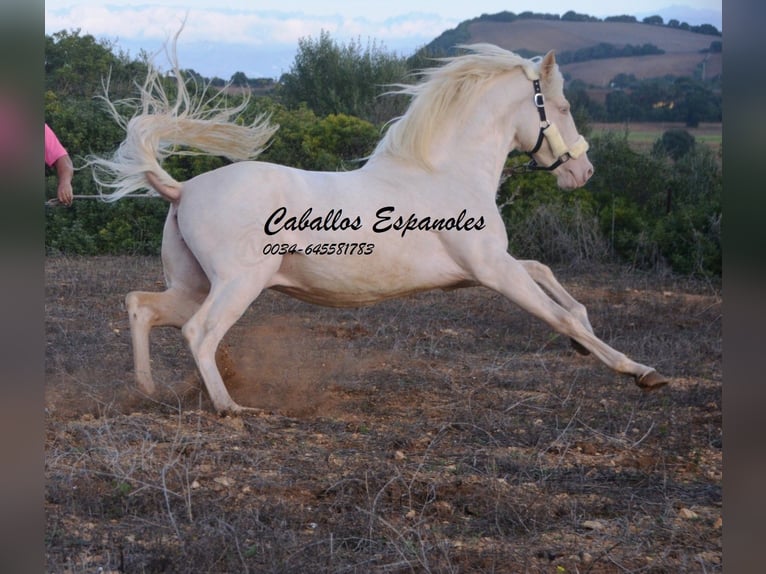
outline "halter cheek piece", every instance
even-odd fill
[[[516,171],[522,172],[531,171],[552,171],[570,159],[577,158],[589,149],[589,145],[583,137],[579,136],[575,143],[570,147],[565,144],[557,127],[547,120],[544,97],[541,90],[539,79],[533,79],[534,92],[534,102],[540,118],[540,128],[537,141],[533,149],[526,154],[532,159]],[[541,149],[544,140],[547,140],[553,154],[557,159],[550,165],[546,167],[538,165],[533,155]]]

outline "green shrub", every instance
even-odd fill
[[[532,173],[510,178],[501,187],[498,197],[498,201],[508,231],[510,251],[515,257],[571,265],[605,261],[608,255],[608,247],[599,228],[595,201],[589,191],[581,189],[570,192],[561,191],[556,185],[555,178],[548,174]]]

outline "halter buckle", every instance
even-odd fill
[[[544,97],[542,93],[539,92],[534,94],[534,102],[537,108],[544,108]]]

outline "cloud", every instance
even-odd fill
[[[345,17],[339,14],[313,15],[298,12],[288,13],[269,11],[214,9],[186,9],[179,7],[146,5],[132,6],[98,5],[88,4],[59,9],[46,9],[46,32],[50,33],[64,29],[78,29],[98,37],[135,40],[142,39],[164,42],[175,33],[185,19],[186,23],[180,42],[207,42],[217,44],[270,45],[296,45],[301,37],[317,37],[323,29],[339,39],[367,37],[385,40],[397,40],[407,38],[432,38],[456,23],[436,15],[410,14],[379,21],[358,17]]]
[[[225,8],[214,8],[189,0],[188,8],[172,1],[158,5],[135,3],[126,0],[117,5],[82,2],[59,7],[53,2],[46,3],[45,30],[48,35],[63,30],[77,30],[112,42],[120,49],[134,55],[143,50],[149,54],[158,53],[186,21],[177,45],[182,67],[190,67],[205,75],[227,77],[236,71],[242,71],[254,77],[263,76],[274,77],[287,70],[296,52],[299,38],[318,38],[322,31],[329,32],[333,39],[343,43],[358,39],[363,43],[373,39],[388,50],[408,55],[447,29],[455,26],[458,22],[436,14],[412,12],[384,18],[336,13],[310,14],[303,11],[254,10],[238,2],[227,3]]]

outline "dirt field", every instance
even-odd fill
[[[471,42],[478,41],[490,42],[511,50],[526,49],[541,53],[554,49],[558,51],[574,51],[601,43],[613,44],[618,46],[652,44],[669,54],[690,53],[698,52],[709,47],[711,42],[721,38],[668,27],[619,22],[576,22],[564,20],[540,20],[518,19],[512,22],[496,22],[484,21],[471,23],[469,27]]]
[[[717,37],[672,28],[632,23],[608,22],[575,22],[560,20],[532,20],[523,19],[512,22],[474,22],[469,27],[470,39],[466,42],[490,42],[512,51],[527,50],[543,55],[552,48],[560,53],[592,47],[602,42],[618,46],[651,44],[663,50],[664,54],[635,57],[600,59],[563,65],[562,70],[567,76],[584,81],[588,85],[607,87],[614,78],[621,73],[634,75],[637,79],[660,78],[668,75],[693,77],[704,61],[704,79],[714,78],[722,73],[722,54],[704,52]]]
[[[630,74],[640,80],[656,78],[662,78],[669,75],[681,77],[694,77],[699,67],[704,63],[705,68],[704,79],[714,78],[722,74],[722,54],[680,53],[633,57],[613,58],[574,63],[562,65],[561,69],[564,74],[574,80],[580,80],[589,85],[607,88],[618,74]]]
[[[713,151],[720,151],[722,144],[722,123],[701,123],[695,128],[686,127],[683,123],[663,122],[636,122],[628,124],[594,122],[591,127],[594,134],[599,134],[610,132],[621,134],[628,132],[628,142],[636,151],[647,152],[651,150],[655,142],[662,137],[664,132],[673,129],[680,129],[688,131],[696,140],[700,144],[708,145]]]
[[[234,398],[265,410],[262,414],[220,418],[214,414],[178,330],[163,328],[153,332],[153,369],[162,391],[156,400],[142,396],[133,385],[130,337],[122,300],[129,289],[161,289],[161,269],[157,258],[51,258],[46,261],[46,561],[50,573],[259,572],[494,572],[501,573],[722,572],[722,301],[716,288],[608,269],[592,273],[558,273],[565,286],[587,306],[596,332],[620,350],[672,377],[672,385],[649,395],[591,358],[577,355],[566,340],[490,291],[479,289],[430,293],[352,311],[313,307],[274,293],[264,293],[226,339],[220,358]]]

